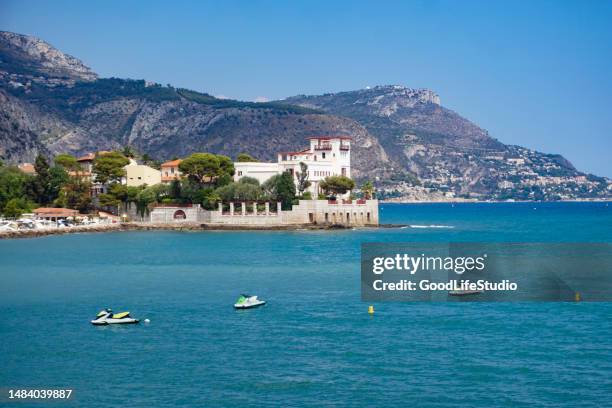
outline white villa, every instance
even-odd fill
[[[308,167],[308,180],[312,183],[308,190],[316,198],[320,191],[319,184],[325,177],[336,175],[350,176],[350,137],[342,136],[322,136],[309,138],[310,146],[302,151],[292,152],[279,152],[277,163],[241,162],[234,162],[236,172],[234,177],[236,181],[245,176],[256,178],[261,184],[274,175],[289,171],[294,176],[297,185],[297,177],[296,173],[300,171],[300,162],[304,162]]]
[[[146,185],[150,186],[158,184],[162,182],[162,173],[158,170],[146,165],[138,164],[131,158],[129,164],[123,168],[126,170],[126,175],[124,179],[125,183],[128,187],[133,186],[139,186]]]

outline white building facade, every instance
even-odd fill
[[[262,184],[272,176],[288,171],[292,174],[297,186],[297,175],[300,171],[300,162],[305,163],[308,167],[308,179],[312,184],[307,190],[316,198],[320,191],[319,185],[322,180],[329,176],[337,176],[341,175],[351,178],[350,160],[351,138],[344,136],[322,136],[309,138],[309,147],[301,151],[293,152],[279,152],[276,163],[240,162],[233,163],[236,171],[234,177],[236,181],[245,176],[255,178]]]
[[[161,183],[161,172],[149,166],[137,164],[134,160],[130,160],[130,164],[123,168],[126,170],[125,183],[128,187],[135,186],[135,187],[144,185],[151,186]]]

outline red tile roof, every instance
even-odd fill
[[[22,163],[18,165],[19,170],[20,170],[24,173],[33,175],[36,174],[35,168],[34,168],[33,164],[29,163]]]
[[[42,207],[34,210],[33,212],[37,215],[43,217],[69,217],[78,215],[78,211],[76,210],[64,208],[46,208]]]
[[[93,161],[95,158],[95,154],[93,153],[89,153],[77,159],[77,161]]]
[[[162,164],[161,163],[161,167],[174,167],[179,165],[182,161],[181,159],[176,159],[178,160],[174,160],[166,162]]]

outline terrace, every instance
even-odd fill
[[[317,151],[323,151],[332,150],[332,145],[328,143],[321,143],[323,144],[318,144],[314,146],[314,150]]]

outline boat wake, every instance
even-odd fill
[[[446,225],[410,225],[407,227],[411,228],[430,229],[428,228],[443,229],[450,229],[454,228],[454,226]]]

